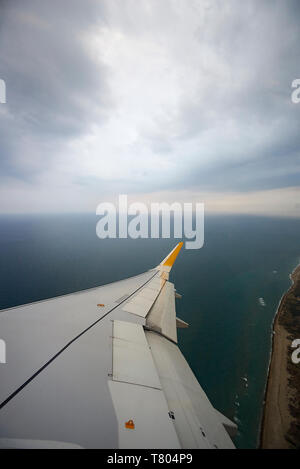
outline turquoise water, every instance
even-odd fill
[[[238,423],[239,427],[236,443],[240,448],[253,448],[257,446],[264,391],[271,344],[271,324],[281,296],[290,284],[289,274],[299,262],[300,252],[299,234],[300,220],[240,216],[228,217],[205,217],[205,246],[199,250],[183,250],[176,262],[172,277],[178,291],[184,295],[177,303],[177,315],[191,324],[189,329],[180,331],[179,338],[181,348],[201,384],[216,408]],[[94,215],[39,215],[33,216],[0,216],[0,309],[71,292],[115,281],[144,271],[158,264],[179,240],[101,240],[96,237],[95,230],[97,219]],[[264,307],[257,300],[262,297],[266,303]]]

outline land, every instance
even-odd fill
[[[265,403],[262,423],[261,438],[261,448],[270,449],[300,449],[300,364],[293,363],[291,357],[294,350],[291,346],[293,340],[300,339],[300,264],[291,275],[292,284],[290,288],[282,298],[276,315],[273,327],[272,352],[265,397]]]

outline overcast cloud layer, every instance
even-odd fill
[[[300,216],[300,131],[300,106],[291,102],[291,82],[300,76],[300,3],[296,0],[269,1],[149,0],[53,0],[9,0],[0,3],[0,78],[5,79],[7,90],[7,104],[0,104],[0,212],[95,211],[96,205],[104,200],[114,200],[119,193],[128,193],[133,200],[204,201],[210,211]]]

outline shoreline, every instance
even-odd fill
[[[262,416],[259,437],[259,448],[278,448],[286,449],[295,447],[295,443],[288,436],[295,419],[291,413],[290,404],[290,399],[294,392],[294,388],[290,383],[291,376],[287,360],[287,353],[290,347],[290,332],[283,322],[284,317],[288,313],[292,313],[289,303],[290,298],[300,280],[300,264],[298,264],[289,276],[291,281],[290,287],[282,296],[272,323],[272,339],[267,381],[265,387]]]
[[[271,326],[271,346],[269,356],[267,372],[267,378],[264,390],[264,394],[262,410],[261,413],[260,426],[258,434],[258,448],[262,448],[262,437],[264,429],[265,410],[266,406],[266,397],[268,392],[270,373],[271,364],[274,350],[275,326],[276,319],[280,309],[283,300],[286,294],[285,292],[281,297],[278,303],[276,310],[276,312],[273,318]],[[300,268],[300,263],[299,266]],[[291,273],[289,276],[290,277]]]

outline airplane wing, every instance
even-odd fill
[[[169,278],[169,273],[181,248],[180,242],[159,266],[140,275],[104,286],[0,311],[0,338],[5,341],[7,362],[0,364],[0,447],[9,448],[234,448],[231,437],[236,429],[236,425],[214,409],[179,349],[177,343],[177,328],[189,326],[175,315],[175,296],[179,296]]]

